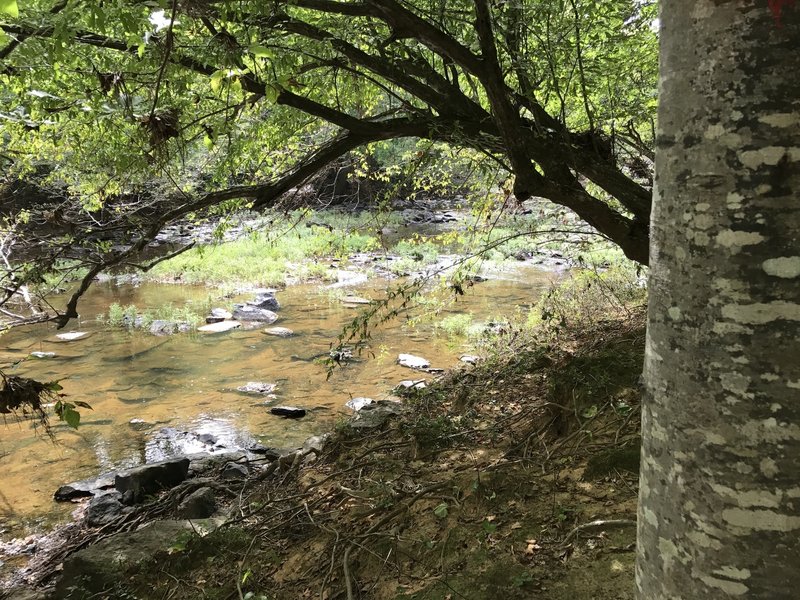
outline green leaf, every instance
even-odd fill
[[[50,391],[55,392],[63,390],[63,388],[59,383],[58,381],[53,381],[49,382],[46,382],[44,385],[45,388]]]
[[[82,401],[74,401],[74,405],[78,407],[85,408],[91,410],[93,410],[91,406],[87,403]]]
[[[0,28],[0,46],[2,46],[6,44],[10,39],[8,35],[2,30]]]
[[[17,2],[17,0],[0,0],[0,14],[7,15],[16,18],[19,16],[19,12]]]
[[[483,520],[482,527],[484,531],[488,534],[494,533],[497,529],[497,525],[487,520]]]
[[[582,416],[585,418],[591,418],[595,417],[598,413],[599,409],[596,405],[592,405],[592,406],[583,411]]]
[[[260,58],[271,57],[273,52],[268,48],[264,46],[254,44],[249,47],[249,52],[255,56]]]
[[[448,513],[448,507],[447,503],[442,503],[436,506],[433,512],[436,517],[443,519],[447,517]]]
[[[274,84],[269,84],[265,86],[265,97],[269,102],[274,103],[276,102],[281,91],[280,87]]]
[[[223,80],[226,74],[225,70],[220,69],[214,72],[210,77],[210,86],[213,92],[218,92],[222,85]]]
[[[81,416],[79,412],[66,405],[62,414],[62,418],[68,425],[74,429],[77,429],[80,423]]]

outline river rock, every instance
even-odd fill
[[[480,357],[475,355],[462,355],[459,359],[460,361],[465,363],[468,364],[475,364],[479,362],[480,361]]]
[[[252,381],[235,389],[241,393],[253,395],[267,395],[272,393],[276,388],[278,384]]]
[[[249,472],[247,466],[234,462],[228,462],[223,468],[221,472],[220,477],[225,480],[240,480],[248,478]]]
[[[430,368],[430,363],[427,359],[417,356],[409,354],[399,354],[397,361],[401,366],[419,370]]]
[[[154,427],[154,424],[146,421],[140,418],[132,418],[128,423],[130,428],[135,431],[145,431]]]
[[[258,290],[254,300],[247,302],[248,305],[258,308],[265,309],[272,311],[276,311],[280,309],[280,304],[275,295],[275,290]]]
[[[216,512],[217,507],[214,492],[210,487],[204,487],[195,491],[184,499],[180,504],[177,510],[177,514],[180,518],[187,519],[202,519],[210,517]]]
[[[372,300],[366,298],[355,296],[347,296],[341,300],[343,303],[353,305],[367,305],[372,304]]]
[[[427,386],[426,382],[423,378],[418,380],[403,380],[396,386],[395,390],[400,390],[420,389],[418,390],[425,389]]]
[[[279,416],[286,418],[294,419],[301,418],[305,416],[307,411],[302,408],[287,406],[278,406],[270,408],[270,413],[274,415]]]
[[[218,443],[218,438],[214,435],[210,433],[205,433],[199,434],[197,436],[198,441],[204,444],[213,446]]]
[[[86,516],[87,522],[90,527],[101,527],[113,521],[122,515],[126,511],[126,507],[121,503],[122,494],[116,491],[96,496],[91,499],[87,507]]]
[[[381,400],[365,406],[355,414],[354,418],[350,422],[350,426],[356,429],[373,429],[381,426],[392,417],[402,414],[405,410],[404,405],[398,402],[386,400]]]
[[[261,444],[254,444],[247,448],[248,452],[258,455],[264,456],[266,460],[272,461],[276,460],[287,451],[276,448],[268,447]]]
[[[232,313],[222,308],[213,308],[210,313],[206,318],[206,323],[209,324],[222,322],[232,318]]]
[[[354,411],[358,411],[368,405],[373,403],[375,401],[373,399],[365,397],[356,397],[346,402],[345,406],[349,408]]]
[[[30,353],[30,357],[38,359],[50,359],[56,357],[56,352],[49,352],[35,351]]]
[[[263,334],[279,337],[286,338],[294,336],[294,331],[288,328],[282,327],[271,327],[263,330]]]
[[[186,322],[178,322],[163,320],[154,320],[150,327],[150,333],[154,335],[161,336],[171,335],[179,332],[184,333],[191,331],[192,325]]]
[[[210,471],[230,462],[237,462],[246,459],[246,453],[239,451],[227,451],[223,452],[212,453],[204,452],[193,454],[187,456],[190,460],[189,475],[193,477],[204,475]]]
[[[91,334],[90,332],[84,332],[75,331],[71,332],[67,332],[58,334],[55,336],[57,341],[66,342],[76,341],[82,339],[88,338]]]
[[[271,324],[277,321],[279,317],[276,313],[270,310],[249,305],[236,305],[233,312],[233,318],[240,321],[261,322]]]
[[[55,501],[69,501],[80,498],[91,497],[106,489],[113,488],[115,483],[115,473],[106,473],[95,477],[70,483],[59,487],[54,494]]]
[[[198,328],[198,332],[209,333],[220,333],[229,331],[241,327],[241,322],[227,320],[220,322],[205,325]]]
[[[190,462],[189,458],[181,457],[156,463],[146,464],[117,474],[115,478],[115,486],[118,491],[123,494],[123,499],[127,504],[139,502],[147,495],[156,492],[161,489],[174,487],[187,478]]]
[[[311,436],[304,441],[302,448],[303,452],[313,452],[318,455],[320,454],[331,435],[330,433],[326,433],[326,434]]]

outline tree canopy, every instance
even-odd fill
[[[69,241],[79,244],[86,229],[125,229],[132,243],[126,251],[97,245],[88,278],[142,250],[164,225],[193,213],[239,199],[263,209],[337,158],[356,149],[401,138],[416,138],[467,150],[510,177],[508,187],[520,201],[539,196],[571,209],[638,262],[647,263],[656,77],[655,3],[636,0],[515,0],[490,3],[486,0],[399,0],[183,1],[92,3],[75,0],[8,0],[0,4],[0,157],[7,172],[23,178],[46,162],[55,167],[50,177],[66,183],[92,218],[73,219]],[[153,180],[166,181],[172,190],[147,202],[117,201],[113,210],[101,211],[111,198],[133,198]]]

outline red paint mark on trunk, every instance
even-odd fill
[[[782,15],[782,11],[784,7],[795,7],[795,0],[768,0],[769,7],[772,12],[776,22],[776,24],[779,28],[783,26],[781,19]]]

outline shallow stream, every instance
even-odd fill
[[[380,327],[374,333],[369,350],[376,355],[335,370],[328,380],[326,366],[305,359],[327,352],[343,326],[356,315],[358,308],[346,306],[329,288],[307,285],[293,286],[277,293],[282,306],[277,326],[292,328],[296,335],[286,339],[265,335],[262,328],[217,334],[189,333],[163,337],[111,328],[95,318],[115,302],[146,308],[171,303],[178,306],[206,301],[208,291],[203,288],[149,284],[136,286],[107,283],[95,285],[81,302],[82,321],[70,324],[70,329],[91,332],[89,337],[70,342],[57,342],[53,325],[40,325],[12,331],[0,338],[0,367],[9,374],[60,381],[69,399],[87,401],[95,410],[82,410],[82,423],[77,432],[60,423],[55,426],[57,444],[33,429],[31,421],[6,420],[0,427],[0,542],[43,530],[67,518],[75,505],[53,502],[53,491],[64,483],[179,454],[226,448],[236,450],[257,443],[272,447],[295,447],[309,436],[329,429],[351,412],[344,405],[352,397],[365,396],[378,399],[387,396],[402,379],[431,378],[395,364],[399,352],[427,357],[435,368],[454,367],[466,349],[462,341],[434,334],[432,322],[410,326],[398,319]],[[456,312],[472,313],[477,322],[529,307],[555,275],[532,267],[520,267],[509,276],[480,283],[437,318]],[[277,383],[277,401],[245,395],[234,389],[252,380]],[[279,403],[307,408],[310,414],[301,420],[285,420],[268,413],[268,407]],[[386,294],[387,281],[376,281],[351,290],[360,296],[376,299]],[[35,351],[56,353],[53,358],[25,360],[14,367],[10,366]]]

